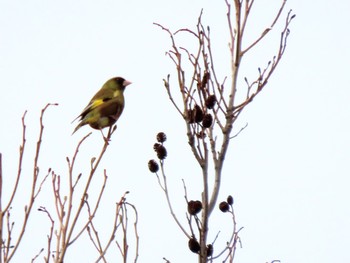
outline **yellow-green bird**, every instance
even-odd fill
[[[97,93],[93,97],[89,103],[83,111],[74,121],[80,117],[80,123],[76,127],[73,132],[73,134],[81,127],[87,124],[89,124],[92,128],[101,130],[106,127],[112,126],[118,119],[121,115],[123,111],[125,103],[123,93],[126,87],[132,83],[121,77],[116,77],[107,81]]]

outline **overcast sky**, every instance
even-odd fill
[[[165,53],[171,46],[166,34],[151,23],[158,22],[174,30],[184,27],[194,28],[200,9],[204,9],[203,24],[210,24],[221,78],[230,75],[227,45],[229,37],[226,25],[225,1],[176,0],[124,1],[117,0],[81,1],[0,0],[0,69],[1,109],[0,150],[3,156],[4,196],[8,196],[17,169],[18,149],[21,139],[21,117],[27,109],[27,154],[24,160],[22,190],[30,178],[33,152],[37,138],[40,111],[49,101],[60,105],[48,109],[44,118],[45,132],[42,153],[39,165],[42,177],[50,167],[63,177],[67,176],[66,156],[71,156],[79,140],[92,129],[85,127],[71,137],[74,126],[72,121],[106,80],[115,76],[121,76],[133,82],[125,92],[126,106],[98,175],[106,168],[109,178],[98,221],[104,225],[111,224],[114,204],[126,190],[130,191],[128,201],[134,204],[139,212],[140,255],[139,262],[163,262],[163,256],[173,262],[196,262],[196,256],[188,250],[186,238],[171,219],[165,200],[154,176],[147,169],[147,161],[155,157],[152,148],[157,131],[164,131],[168,135],[166,167],[175,210],[185,224],[185,206],[181,179],[185,178],[191,199],[200,199],[199,172],[188,147],[183,122],[169,101],[161,81],[169,73],[175,75],[174,68]],[[350,262],[348,247],[350,243],[350,171],[349,167],[350,147],[350,93],[348,75],[350,60],[348,28],[350,4],[346,1],[305,1],[289,0],[282,18],[290,8],[297,16],[293,22],[285,56],[266,87],[241,116],[234,129],[238,131],[248,122],[248,127],[231,142],[223,173],[223,184],[219,199],[224,200],[228,194],[234,195],[237,224],[244,227],[240,234],[243,247],[237,251],[235,263],[264,263],[277,259],[284,263],[307,263]],[[49,227],[48,218],[35,210],[41,205],[52,208],[52,194],[49,180],[37,203],[22,245],[14,262],[29,262],[45,244]],[[273,34],[248,56],[239,79],[253,74],[270,59],[279,42],[280,23]],[[253,38],[269,26],[280,1],[257,0],[248,29],[248,37]],[[95,130],[82,147],[77,171],[88,172],[90,158],[97,155],[102,143],[101,134]],[[221,242],[225,242],[231,226],[226,215],[216,209],[211,222],[209,240],[213,240],[219,230]],[[93,262],[90,252],[94,248],[87,242],[81,242],[72,247],[65,262]],[[22,216],[23,206],[13,207],[12,216],[18,230]],[[26,193],[23,189],[16,201],[20,204]],[[97,178],[94,187],[99,190],[100,182]],[[101,233],[109,231],[102,226]]]

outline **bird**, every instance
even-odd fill
[[[88,124],[94,129],[101,130],[106,127],[110,127],[117,122],[123,111],[125,103],[124,96],[124,91],[126,87],[131,84],[131,82],[121,77],[114,77],[105,82],[101,89],[94,95],[88,104],[79,116],[72,121],[79,119],[79,123],[73,131],[72,135],[79,129],[83,126]]]

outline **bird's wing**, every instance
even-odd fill
[[[106,102],[114,98],[114,92],[111,90],[101,89],[96,93],[89,103],[84,109],[80,115],[75,118],[72,122],[73,122],[79,118],[82,119],[92,110]]]
[[[119,99],[121,98],[114,98],[112,99],[107,101],[102,104],[100,104],[96,110],[98,110],[101,117],[109,117],[114,119],[117,120],[120,116],[123,110],[124,106],[124,102]]]

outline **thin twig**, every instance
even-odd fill
[[[55,103],[53,104],[49,103],[42,109],[40,117],[40,128],[35,155],[34,159],[33,168],[33,176],[31,188],[31,192],[28,203],[25,207],[24,212],[24,218],[20,232],[13,248],[7,260],[10,261],[14,255],[18,248],[22,240],[28,221],[32,208],[36,199],[35,196],[37,196],[36,189],[37,185],[37,181],[39,173],[39,168],[38,164],[42,141],[44,128],[43,121],[44,114],[48,107],[52,106],[56,106],[59,105]]]
[[[164,186],[164,187],[163,191],[166,197],[166,198],[170,212],[173,218],[179,227],[186,236],[190,239],[190,236],[184,228],[178,219],[176,215],[173,210],[169,195],[169,189],[168,191],[167,181],[164,169],[163,161],[161,161],[161,170]]]
[[[118,219],[120,219],[121,215],[122,212],[123,214],[123,205],[125,201],[126,197],[126,195],[130,192],[125,192],[116,206],[115,217],[113,226],[114,226],[111,232],[110,237],[107,243],[104,248],[101,252],[100,255],[95,262],[97,262],[96,263],[100,261],[103,256],[104,258],[104,256],[108,249],[111,244],[115,238],[115,234],[117,230],[121,223],[118,223]],[[123,257],[123,253],[121,251],[122,255]]]
[[[74,231],[79,217],[85,202],[92,179],[107,149],[110,140],[112,135],[116,129],[116,126],[110,126],[108,133],[107,138],[104,137],[104,143],[101,151],[99,156],[95,162],[95,159],[91,162],[92,166],[83,191],[81,197],[80,203],[74,216],[71,223],[69,225],[71,215],[73,192],[73,186],[72,179],[73,169],[78,150],[81,143],[89,134],[82,139],[78,145],[76,151],[74,155],[73,160],[69,167],[69,182],[70,186],[69,203],[68,201],[69,207],[68,214],[65,222],[61,247],[60,253],[58,261],[60,262],[63,261],[67,249],[76,239],[72,238],[73,232]]]
[[[270,26],[270,27],[267,28],[262,32],[260,37],[259,37],[251,44],[246,48],[243,50],[241,54],[243,55],[247,52],[262,40],[268,33],[272,31],[273,28],[279,19],[281,15],[287,1],[288,0],[283,0],[282,5],[281,5],[279,10],[273,21]],[[250,9],[249,7],[249,10],[246,16],[248,16]]]

